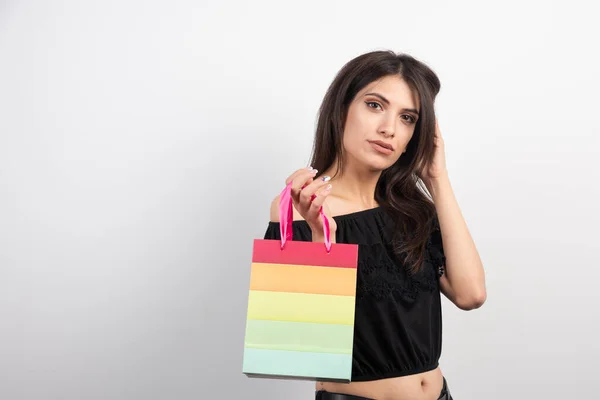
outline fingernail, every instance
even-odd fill
[[[321,178],[323,182],[326,182],[330,180],[331,179],[330,176],[324,176]]]
[[[308,168],[306,169],[310,171],[314,169],[313,168],[312,166],[308,166],[310,167],[306,167]]]
[[[327,191],[331,190],[332,186],[330,183],[325,189]]]
[[[315,174],[319,171],[318,170],[314,169],[310,172],[313,174]]]

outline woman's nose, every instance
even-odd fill
[[[395,134],[395,128],[393,124],[383,124],[379,129],[379,133],[385,136],[386,137],[393,137]]]

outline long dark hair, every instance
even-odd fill
[[[424,186],[416,173],[431,163],[434,151],[435,118],[434,101],[440,89],[440,81],[434,72],[422,62],[407,54],[397,54],[391,51],[374,51],[356,57],[343,66],[329,87],[320,106],[310,165],[319,171],[324,171],[331,167],[337,158],[337,173],[342,173],[344,157],[342,137],[349,107],[358,92],[370,83],[383,77],[393,75],[401,77],[409,86],[420,100],[420,111],[413,135],[405,152],[394,165],[383,171],[375,190],[375,200],[393,216],[396,222],[397,234],[393,241],[396,253],[408,266],[410,271],[415,272],[419,271],[423,263],[427,241],[436,222],[435,206],[424,190]]]

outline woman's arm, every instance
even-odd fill
[[[474,242],[471,236],[456,199],[447,172],[438,177],[430,179],[425,183],[433,199],[437,211],[442,237],[444,253],[446,257],[445,273],[440,279],[441,292],[458,307],[464,310],[470,310],[478,308],[486,301],[485,275],[482,263]]]

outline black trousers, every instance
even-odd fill
[[[318,390],[320,391],[316,391],[316,395],[315,400],[375,400],[359,396],[345,394],[339,393],[328,392],[323,390]],[[443,379],[443,387],[437,400],[453,400],[448,387],[445,377]]]

